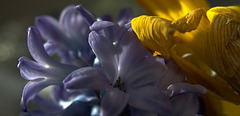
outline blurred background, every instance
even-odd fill
[[[85,8],[91,12],[97,17],[100,17],[105,14],[110,14],[117,18],[118,13],[121,9],[129,7],[133,9],[135,17],[146,13],[132,0],[50,0],[1,0],[0,5],[0,116],[15,116],[19,114],[21,110],[19,105],[22,91],[27,81],[20,77],[18,68],[16,66],[18,62],[18,57],[24,56],[31,57],[28,51],[26,42],[27,40],[27,28],[32,25],[34,25],[35,16],[44,15],[50,15],[55,17],[58,19],[60,13],[63,8],[69,5],[76,5],[81,4]],[[233,5],[240,4],[240,0],[209,0],[210,6],[220,6]]]

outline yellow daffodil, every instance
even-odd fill
[[[240,104],[240,26],[240,6],[219,7],[211,8],[210,10],[209,6],[205,0],[135,0],[151,15],[156,15],[154,16],[147,16],[145,15],[134,18],[131,22],[133,30],[134,30],[144,46],[155,54],[158,54],[167,59],[173,58],[186,73],[187,78],[189,83],[197,83],[202,85],[209,89],[208,96],[215,96],[217,102],[221,104],[223,109],[221,115],[227,114],[232,115],[240,114],[240,112],[228,110],[226,107],[237,108],[240,110],[240,106],[235,106]],[[226,100],[229,102],[222,101],[218,99]]]

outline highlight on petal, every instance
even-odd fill
[[[110,82],[107,78],[106,74],[105,73],[102,69],[91,67],[83,67],[85,68],[81,68],[73,72],[69,75],[67,76],[63,82],[65,86],[66,89],[80,89],[87,90],[85,89],[95,90],[99,90],[107,88],[109,85],[110,87]]]
[[[208,2],[207,4],[206,0],[136,0],[139,4],[141,6],[146,10],[148,14],[153,15],[157,15],[165,19],[171,20],[175,20],[187,14],[187,13],[192,11],[198,8],[203,8],[207,10],[209,7]]]
[[[54,76],[58,76],[56,75],[51,75],[50,72],[55,70],[52,70],[46,66],[41,65],[25,57],[21,57],[20,59],[19,57],[19,61],[18,65],[17,65],[20,71],[21,76],[26,79],[29,80],[41,79],[42,77],[42,79],[46,78],[50,78]]]
[[[114,24],[113,22],[107,21],[96,21],[88,28],[93,31],[97,31],[108,27],[111,26],[115,25]]]
[[[208,32],[208,36],[206,44],[205,53],[205,59],[208,65],[220,76],[226,81],[230,84],[233,89],[240,94],[240,61],[240,15],[240,6],[234,6],[230,7],[218,7],[210,9],[207,13],[207,15],[210,21],[211,25],[210,31]]]
[[[120,114],[123,110],[127,104],[129,97],[128,95],[121,91],[115,88],[111,88],[112,87],[108,88],[108,89],[101,102],[101,116],[116,116]]]
[[[173,33],[174,33],[176,29],[171,25],[171,21],[155,16],[143,16],[145,15],[132,19],[131,24],[134,31],[137,35],[138,37],[141,41],[144,46],[152,52],[158,51],[164,58],[170,58],[170,54],[169,52],[171,47],[173,47],[176,42],[175,38],[173,38]]]
[[[207,88],[206,90],[203,86],[199,85],[194,85],[186,83],[182,83],[181,82],[177,83],[174,83],[168,86],[167,90],[170,91],[168,90],[172,91],[172,94],[169,96],[174,96],[179,94],[188,93],[204,94],[208,93],[207,92]]]

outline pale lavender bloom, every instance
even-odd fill
[[[156,114],[168,114],[171,109],[171,105],[167,95],[165,95],[155,87],[153,86],[158,78],[161,78],[166,72],[166,67],[162,58],[158,57],[153,57],[152,54],[143,47],[133,31],[130,28],[124,35],[119,44],[115,45],[108,39],[94,31],[91,32],[89,36],[89,43],[93,50],[103,67],[103,69],[99,68],[90,67],[82,68],[71,73],[64,81],[65,87],[68,89],[75,89],[106,90],[105,94],[101,100],[101,114],[104,116],[112,116],[119,115],[128,104],[133,108],[155,113]]]
[[[91,66],[93,61],[95,57],[88,43],[89,25],[87,21],[86,23],[86,17],[77,12],[77,11],[74,6],[67,6],[62,12],[58,21],[54,18],[50,16],[45,15],[41,16],[38,16],[35,21],[35,23],[40,32],[44,39],[46,39],[45,47],[46,51],[50,54],[57,53],[60,57],[63,63],[67,64],[71,64],[81,66]],[[77,60],[78,62],[75,61]]]
[[[25,57],[23,57],[19,58],[18,68],[20,69],[20,73],[22,77],[30,81],[26,84],[22,93],[21,104],[22,110],[25,111],[27,110],[26,105],[29,101],[35,97],[37,93],[46,87],[47,87],[51,85],[60,85],[62,84],[62,80],[72,71],[77,69],[77,67],[75,66],[70,65],[62,64],[51,59],[49,55],[46,52],[43,46],[42,39],[40,33],[36,27],[29,27],[28,32],[28,48],[31,55],[35,61],[33,61]]]

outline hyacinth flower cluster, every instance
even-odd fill
[[[200,115],[204,113],[199,100],[199,95],[208,93],[206,89],[199,85],[194,85],[186,83],[185,74],[171,58],[167,60],[159,56],[155,56],[142,45],[131,26],[132,12],[128,8],[119,13],[119,20],[115,23],[110,16],[104,16],[101,18],[95,18],[90,12],[78,5],[79,6],[69,6],[62,11],[59,21],[49,16],[41,16],[36,18],[36,26],[29,27],[28,32],[28,45],[29,51],[34,60],[23,57],[19,58],[19,62],[18,66],[21,76],[29,81],[25,86],[23,90],[21,102],[21,107],[23,111],[20,115],[25,116],[53,116],[57,115],[68,116],[116,116],[120,115],[133,116],[137,116],[141,115],[145,116],[181,116]],[[45,98],[38,93],[50,85],[53,89],[49,93],[50,98]],[[28,109],[29,102],[33,102],[36,109]],[[55,59],[51,56],[57,54],[60,60]],[[62,105],[67,102],[69,105]],[[45,43],[42,42],[45,38]]]

